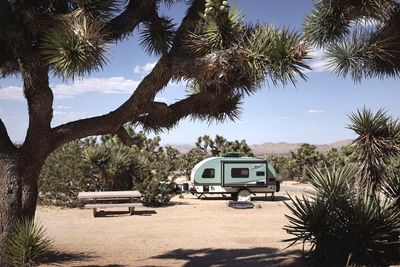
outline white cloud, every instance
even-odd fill
[[[7,86],[9,87],[4,87],[0,88],[0,100],[21,100],[24,98],[23,94],[23,90],[21,87],[11,86]]]
[[[57,84],[51,84],[50,87],[52,88],[55,99],[73,98],[78,95],[86,93],[116,94],[132,94],[140,83],[142,80],[137,80],[127,79],[123,77],[110,77],[108,78],[90,78],[78,79],[73,82]],[[0,100],[24,100],[23,91],[23,87],[11,86],[0,87]],[[171,87],[181,87],[185,85],[185,81],[172,81],[166,86]],[[55,108],[62,109],[70,109],[70,106],[55,106]],[[156,98],[156,101],[166,102],[168,100],[164,98]],[[151,69],[149,64],[144,65],[146,66],[141,69]]]
[[[326,111],[324,110],[313,109],[309,109],[308,111],[307,109],[307,113],[313,114],[322,113],[326,113]]]
[[[71,98],[79,94],[85,93],[96,92],[106,94],[118,94],[125,93],[132,94],[141,81],[139,80],[135,80],[127,79],[123,77],[111,77],[109,78],[90,78],[78,80],[71,84],[60,84],[52,86],[55,98]]]
[[[153,69],[157,62],[150,63],[150,62],[142,66],[138,65],[137,64],[134,68],[134,73],[137,74],[144,75],[150,73],[152,69]]]
[[[167,102],[168,100],[164,97],[156,97],[155,96],[154,101],[159,102]]]
[[[329,61],[326,55],[326,51],[322,49],[318,48],[314,48],[310,51],[309,56],[312,58],[306,62],[311,68],[311,70],[307,70],[306,73],[309,72],[320,72],[329,71],[330,69],[328,65]]]
[[[49,85],[53,90],[54,95],[56,99],[67,98],[72,98],[79,94],[95,92],[105,94],[132,94],[137,87],[141,81],[139,80],[135,80],[127,79],[123,77],[112,77],[108,78],[88,78],[80,80],[75,80],[74,82],[65,84]],[[21,87],[10,86],[8,87],[0,88],[0,99],[9,100],[22,100],[24,99]]]
[[[71,109],[71,107],[69,106],[57,105],[59,106],[54,106],[54,109],[63,109],[63,110],[67,109]]]

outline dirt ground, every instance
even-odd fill
[[[63,209],[52,207],[38,207],[37,218],[46,228],[48,236],[54,239],[53,252],[47,263],[40,266],[197,266],[302,266],[300,245],[283,250],[289,244],[281,241],[289,237],[282,228],[287,222],[284,216],[288,211],[283,202],[288,200],[287,192],[292,195],[301,195],[310,185],[287,183],[282,183],[281,192],[276,194],[275,202],[258,197],[254,202],[262,207],[243,210],[228,208],[228,199],[214,197],[200,200],[190,195],[184,195],[184,199],[175,197],[170,206],[160,208],[138,207],[133,216],[114,210],[105,214],[107,216],[94,218],[91,210],[77,209]]]

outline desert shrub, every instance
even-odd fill
[[[394,207],[393,200],[371,194],[368,188],[361,192],[353,187],[357,171],[356,168],[347,166],[334,169],[326,169],[325,171],[315,170],[310,171],[310,179],[315,191],[310,197],[294,198],[291,205],[286,203],[292,215],[285,215],[290,222],[283,228],[294,237],[287,240],[291,245],[299,242],[311,244],[309,253],[320,261],[330,261],[334,259],[351,264],[377,266],[385,265],[391,258],[395,251],[399,252],[398,238],[400,234],[400,211]]]
[[[147,173],[141,179],[137,179],[134,188],[142,193],[142,201],[145,205],[150,206],[159,206],[167,204],[174,195],[175,193],[176,184],[174,182],[175,177],[172,172],[168,165],[169,164],[167,159],[168,157],[164,154],[160,154],[157,160],[153,162],[148,164]]]
[[[93,140],[81,140],[71,142],[59,148],[50,155],[46,161],[42,169],[39,181],[39,201],[46,204],[69,206],[74,206],[78,205],[77,196],[78,192],[83,191],[101,191],[104,187],[104,181],[92,175],[90,168],[82,159],[82,153],[85,147],[89,145]]]
[[[131,130],[130,133],[140,141],[131,147],[123,145],[117,138],[110,136],[104,136],[99,139],[89,138],[68,143],[51,154],[44,165],[39,182],[39,198],[42,203],[74,207],[81,204],[77,199],[78,192],[85,191],[130,190],[134,187],[143,193],[147,202],[160,203],[168,202],[171,196],[165,192],[169,190],[164,181],[164,176],[168,178],[176,169],[179,152],[171,148],[167,148],[165,152],[159,148],[160,138],[147,139],[143,133],[136,134]],[[159,167],[152,167],[159,164],[161,157],[163,165]],[[163,169],[162,174],[158,171],[151,171]]]
[[[195,165],[206,158],[207,158],[207,154],[202,150],[198,148],[191,148],[187,153],[183,154],[179,161],[179,168],[184,174],[187,178],[189,181],[191,172]]]
[[[138,156],[138,152],[135,147],[129,147],[122,144],[116,137],[111,137],[113,138],[106,139],[101,143],[92,144],[84,148],[82,155],[83,163],[87,165],[88,172],[94,178],[103,182],[103,186],[100,191],[131,190],[136,180],[140,180],[144,173],[145,164],[142,159]]]
[[[47,238],[44,228],[40,225],[32,220],[28,219],[22,219],[18,221],[13,230],[7,243],[7,256],[8,260],[11,265],[16,267],[27,266],[31,266],[37,264],[49,251],[52,241],[51,239]]]

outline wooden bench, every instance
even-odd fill
[[[84,208],[93,209],[93,216],[97,217],[98,214],[97,209],[103,208],[122,207],[129,207],[129,214],[132,215],[134,214],[134,210],[136,206],[143,206],[140,202],[141,194],[137,191],[106,191],[104,192],[80,192],[78,195],[78,199],[88,203],[84,205]]]

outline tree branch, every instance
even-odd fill
[[[181,44],[184,33],[196,25],[196,23],[200,18],[198,11],[202,3],[204,8],[204,0],[196,0],[189,9],[178,30],[170,53],[161,57],[159,61],[150,73],[144,78],[130,98],[123,104],[115,110],[107,114],[64,124],[52,129],[52,148],[54,149],[63,144],[73,140],[89,136],[116,133],[126,122],[135,122],[140,115],[149,112],[152,107],[155,96],[160,91],[166,86],[173,76],[174,67],[172,63],[174,56],[180,52],[178,48]],[[111,21],[110,27],[120,33],[119,36],[124,36],[127,23],[123,23],[124,20],[129,20],[133,19],[133,13],[127,14],[134,11],[134,4],[146,5],[149,1],[141,0],[129,2],[130,7],[113,21]],[[116,22],[119,20],[123,22]]]
[[[24,150],[30,151],[39,146],[43,148],[41,151],[48,151],[48,141],[50,137],[51,122],[53,114],[52,104],[53,106],[53,95],[52,91],[49,87],[48,67],[41,62],[40,55],[36,54],[29,56],[23,53],[20,57],[20,66],[23,82],[24,80],[24,94],[28,104],[29,120],[29,124],[25,140],[21,148]],[[46,155],[41,155],[37,154],[37,158],[48,156]]]
[[[179,77],[184,77],[188,79],[205,80],[209,82],[219,80],[221,73],[225,72],[229,72],[230,70],[234,69],[240,64],[248,60],[249,56],[249,51],[239,47],[235,47],[233,48],[225,49],[213,52],[208,54],[203,57],[196,58],[178,57],[178,56],[173,58],[174,72],[174,76]]]
[[[15,147],[11,140],[9,136],[6,128],[2,120],[0,118],[0,154],[3,152],[12,150]]]
[[[89,136],[115,133],[126,123],[132,121],[142,113],[147,111],[151,106],[151,104],[157,93],[159,91],[167,85],[171,76],[171,67],[169,66],[167,57],[162,57],[153,69],[151,73],[144,78],[130,98],[123,104],[115,110],[105,115],[89,118],[67,123],[59,126],[52,129],[52,136],[53,142],[52,146],[55,148],[67,142]]]
[[[146,129],[158,131],[165,129],[169,129],[175,126],[180,120],[190,116],[194,118],[205,119],[209,120],[214,119],[220,121],[228,118],[233,119],[237,118],[239,114],[238,107],[241,104],[240,99],[240,95],[223,92],[204,91],[179,101],[169,106],[164,103],[154,102],[150,109],[151,111],[139,117],[136,121]]]
[[[113,19],[107,24],[105,29],[109,33],[112,40],[117,40],[123,38],[130,33],[142,22],[155,11],[155,0],[130,0],[125,10],[118,16]]]
[[[115,133],[124,145],[128,146],[132,146],[136,144],[139,144],[142,138],[138,136],[132,137],[129,134],[125,128],[126,127],[120,127]]]

